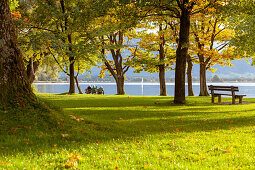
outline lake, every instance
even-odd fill
[[[126,82],[125,87],[126,94],[130,95],[141,96],[156,96],[160,94],[159,83],[127,83]],[[36,88],[38,93],[61,93],[68,92],[69,88],[69,83],[34,83],[35,88]],[[238,86],[240,91],[240,94],[245,94],[250,98],[255,98],[255,83],[208,83],[208,85],[220,85],[229,86],[233,85],[234,86]],[[116,84],[114,83],[80,83],[80,86],[84,93],[85,87],[86,89],[89,84],[93,85],[94,84],[98,87],[103,86],[105,93],[105,95],[112,95],[116,94]],[[174,95],[174,83],[167,83],[167,93],[170,97]],[[193,83],[193,89],[195,96],[199,95],[199,83]],[[187,83],[186,85],[186,96],[187,94]],[[75,92],[78,92],[77,88]]]

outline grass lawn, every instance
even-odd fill
[[[173,97],[155,97],[123,96],[69,95],[37,94],[43,101],[54,105],[50,112],[46,109],[21,111],[0,111],[0,169],[60,169],[64,168],[85,169],[207,169],[255,169],[255,99],[244,99],[245,102],[254,102],[254,104],[236,105],[210,104],[210,97],[188,97],[186,105],[175,105],[171,103]],[[230,98],[223,98],[223,101],[230,101]]]

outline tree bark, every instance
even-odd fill
[[[27,106],[36,101],[36,96],[34,95],[26,73],[22,55],[17,42],[17,37],[15,31],[14,25],[11,18],[9,3],[9,0],[1,0],[0,3],[0,105],[9,106],[19,106],[23,107]]]
[[[179,40],[178,47],[176,51],[176,60],[175,79],[175,86],[174,103],[178,104],[182,104],[186,102],[185,99],[185,79],[186,71],[185,73],[186,67],[186,57],[188,54],[189,37],[190,31],[190,14],[189,9],[188,9],[185,7],[183,7],[180,19],[180,25]],[[183,6],[185,6],[187,3],[188,5],[188,0],[183,0],[185,1]]]
[[[187,61],[188,65],[187,72],[188,86],[188,96],[194,96],[194,94],[192,86],[192,72],[193,64],[190,56],[188,54]]]
[[[83,93],[79,85],[78,78],[78,76],[75,76],[75,80],[79,93],[79,94],[83,94]]]
[[[161,35],[160,38],[161,42],[160,43],[160,47],[159,51],[160,59],[159,72],[160,88],[160,96],[167,96],[166,88],[165,75],[165,62],[164,64],[165,57],[165,53],[164,49],[165,41],[164,35]],[[164,30],[162,29],[162,25],[159,26],[159,31],[160,31]]]
[[[166,88],[165,75],[165,66],[164,65],[160,65],[159,68],[159,73],[160,87],[160,96],[167,96]]]
[[[114,80],[116,80],[117,90],[117,95],[125,95],[124,82],[124,76],[119,76]]]
[[[102,49],[101,53],[102,53],[105,63],[105,65],[106,67],[114,78],[116,82],[117,88],[117,95],[123,95],[125,94],[124,85],[125,78],[124,76],[130,67],[128,66],[124,66],[123,68],[123,60],[122,56],[121,51],[120,49],[109,49],[111,53],[113,60],[114,63],[111,67],[111,65],[105,57],[105,49]],[[114,46],[115,45],[123,45],[124,40],[124,36],[121,31],[118,31],[118,32],[109,36],[110,37],[109,44]],[[104,39],[102,36],[102,40]]]
[[[70,74],[69,78],[70,76],[69,94],[71,94],[75,93],[75,77],[74,64],[75,60],[74,57],[70,56],[69,57],[69,73],[70,71],[69,75]],[[68,34],[68,40],[71,46],[72,42],[71,34]],[[72,52],[72,48],[70,45],[69,50],[71,54]]]
[[[75,82],[74,67],[74,63],[73,59],[74,61],[73,57],[69,57],[69,63],[70,61],[69,69],[70,73],[68,74],[70,74],[69,78],[70,76],[69,89],[69,94],[71,94],[75,93]]]
[[[209,96],[208,90],[207,89],[206,74],[206,66],[204,62],[200,62],[200,92],[199,96]]]
[[[27,66],[27,73],[28,79],[31,85],[34,81],[35,79],[35,74],[38,70],[39,66],[39,61],[34,61],[34,59],[32,56],[29,60],[29,62]]]

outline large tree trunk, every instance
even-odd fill
[[[117,95],[125,95],[124,82],[124,76],[119,76],[114,80],[116,80],[117,90]]]
[[[31,85],[34,81],[35,79],[35,74],[38,70],[39,66],[39,61],[34,61],[34,59],[32,56],[29,60],[29,62],[27,66],[27,73],[28,79]]]
[[[200,61],[200,92],[199,96],[209,96],[208,90],[207,90],[206,75],[206,67],[205,63],[201,63]]]
[[[194,94],[192,86],[192,70],[193,64],[190,56],[188,54],[187,61],[188,65],[187,72],[188,86],[188,96],[194,96]]]
[[[17,38],[14,27],[11,17],[9,5],[9,0],[1,0],[0,3],[0,105],[11,106],[20,106],[24,107],[31,104],[30,102],[36,101],[36,97],[33,93],[26,73],[22,55],[17,42]]]
[[[83,94],[83,93],[79,85],[78,78],[78,74],[76,77],[75,75],[75,80],[79,93],[79,94]]]
[[[175,86],[174,103],[178,104],[182,104],[185,103],[185,79],[186,71],[185,73],[186,67],[186,57],[188,53],[189,36],[190,32],[190,13],[188,9],[186,8],[185,7],[182,11],[182,13],[180,19],[180,25],[179,40],[178,47],[176,51],[176,60],[175,79]],[[187,1],[184,0],[184,5],[188,4]]]
[[[164,35],[161,35],[160,38],[161,41],[160,46],[159,52],[160,58],[159,72],[160,88],[160,96],[167,96],[166,88],[165,75],[165,62],[164,64],[165,57],[165,53],[164,48],[165,42]],[[162,25],[159,26],[159,31],[160,31],[164,30],[162,29]]]

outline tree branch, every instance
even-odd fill
[[[63,68],[58,61],[55,56],[52,52],[48,46],[49,53],[50,52],[54,59],[57,63],[62,71],[67,75],[70,76],[70,74],[63,69]]]

